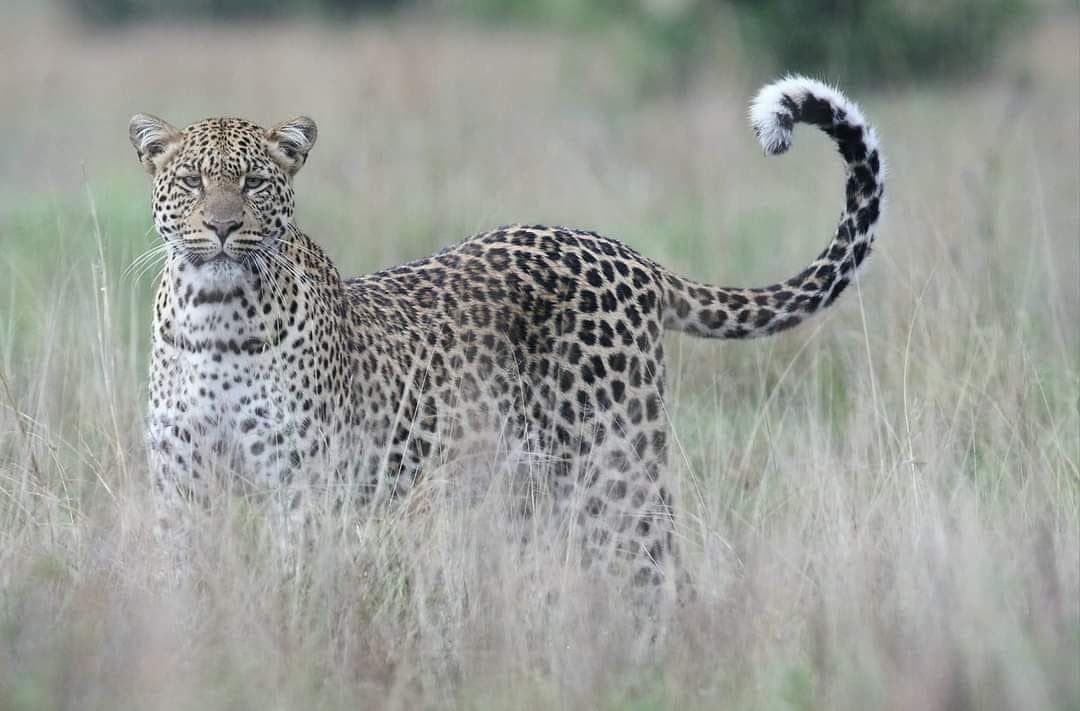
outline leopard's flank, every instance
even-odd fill
[[[313,511],[342,511],[404,496],[432,468],[476,472],[483,456],[512,462],[498,472],[526,471],[569,528],[587,561],[615,561],[648,587],[669,577],[675,528],[673,487],[667,468],[669,441],[664,399],[664,330],[671,329],[709,338],[744,339],[770,335],[795,326],[834,303],[871,250],[882,204],[883,164],[876,136],[854,104],[833,88],[802,77],[790,77],[763,88],[751,105],[751,123],[767,154],[787,151],[795,123],[814,124],[834,139],[846,166],[845,203],[834,237],[815,260],[791,279],[759,288],[721,288],[680,277],[615,239],[570,228],[514,225],[479,234],[429,257],[369,275],[343,279],[326,253],[294,223],[294,178],[317,140],[315,122],[301,117],[267,129],[236,118],[205,119],[182,130],[142,113],[131,120],[130,139],[153,181],[153,221],[165,245],[166,261],[154,307],[148,439],[161,530],[182,530],[192,507],[204,506],[228,475],[226,490],[272,491],[285,529],[308,530]]]

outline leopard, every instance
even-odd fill
[[[871,252],[884,201],[884,163],[877,136],[856,105],[837,89],[805,76],[789,75],[763,87],[749,105],[750,123],[766,156],[788,151],[795,123],[814,125],[833,140],[844,164],[844,205],[834,234],[816,258],[794,276],[759,288],[719,287],[679,275],[622,242],[593,231],[517,223],[475,235],[430,256],[362,276],[343,278],[325,250],[294,223],[294,180],[317,140],[316,122],[304,115],[267,128],[239,118],[208,118],[181,129],[147,113],[130,119],[130,140],[152,183],[152,215],[165,257],[154,303],[146,437],[157,532],[181,531],[192,510],[209,505],[226,471],[231,478],[228,490],[271,492],[277,518],[287,531],[309,531],[317,511],[346,512],[403,500],[432,471],[475,473],[483,456],[499,454],[514,463],[484,476],[525,472],[528,496],[548,501],[587,566],[615,560],[636,586],[661,586],[671,579],[677,556],[677,490],[669,467],[670,431],[665,396],[665,331],[712,339],[750,340],[787,331],[837,302]]]

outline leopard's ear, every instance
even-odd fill
[[[181,143],[181,133],[169,123],[155,116],[139,113],[131,118],[129,126],[129,136],[140,161],[149,174],[154,175],[172,158]]]
[[[290,176],[294,176],[304,164],[309,152],[316,142],[317,134],[317,127],[313,120],[305,116],[301,116],[281,123],[266,132],[267,147],[270,154]]]

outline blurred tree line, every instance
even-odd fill
[[[713,46],[721,31],[736,29],[750,57],[773,71],[799,71],[846,83],[897,82],[976,71],[986,65],[1004,38],[1032,12],[1032,0],[185,0],[63,0],[84,21],[101,26],[160,20],[241,19],[310,16],[336,21],[360,14],[391,13],[419,8],[491,24],[527,24],[560,30],[619,37],[624,50],[619,60],[642,90],[685,85],[712,57]]]

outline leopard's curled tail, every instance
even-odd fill
[[[835,141],[846,167],[845,207],[832,241],[808,267],[794,277],[769,286],[753,288],[714,287],[665,273],[664,327],[708,338],[752,338],[768,335],[793,327],[832,304],[847,286],[871,250],[882,208],[884,165],[877,137],[855,104],[837,90],[818,81],[800,76],[789,76],[762,88],[749,106],[751,124],[767,155],[784,153],[791,145],[793,125],[800,122],[817,126]]]

